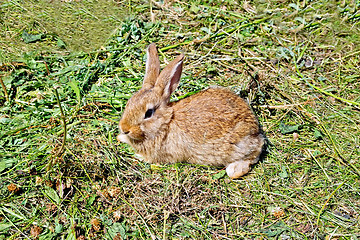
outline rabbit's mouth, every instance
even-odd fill
[[[129,134],[126,134],[122,133],[120,134],[115,138],[120,142],[130,144],[134,142],[140,142],[145,138],[141,136],[142,137],[134,137]]]
[[[141,128],[131,128],[131,130],[125,131],[124,132],[121,128],[121,132],[117,137],[117,141],[125,143],[130,144],[134,142],[139,142],[143,141],[145,137],[143,132],[139,129]]]
[[[125,134],[120,134],[116,137],[117,141],[124,143],[130,144],[130,140],[128,136]]]
[[[120,131],[120,135],[117,136],[118,141],[124,142],[129,144],[131,142],[136,142],[141,141],[145,138],[144,133],[140,126],[136,125],[129,124],[128,121],[122,119],[120,122],[119,127]]]

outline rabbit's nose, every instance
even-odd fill
[[[126,135],[130,133],[130,128],[121,126],[120,128],[121,132],[122,133]]]
[[[125,128],[121,127],[120,130],[121,133],[127,135],[130,133],[130,129],[129,128]]]
[[[126,122],[120,121],[120,129],[122,133],[126,135],[130,133],[130,127],[127,123],[126,125]]]

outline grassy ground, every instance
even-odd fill
[[[117,12],[97,12],[93,1],[54,1],[42,8],[29,1],[5,1],[0,4],[1,50],[0,76],[4,84],[0,97],[0,239],[249,239],[360,239],[360,196],[359,192],[360,148],[360,58],[360,5],[358,1],[260,1],[248,2],[226,1],[170,1],[166,3],[142,1],[111,2]],[[118,121],[127,100],[140,86],[144,72],[144,50],[150,42],[156,42],[161,51],[161,63],[172,60],[181,50],[186,54],[184,73],[178,90],[173,100],[215,84],[229,87],[250,102],[268,139],[267,150],[261,162],[245,177],[233,181],[224,176],[224,170],[211,167],[183,164],[152,166],[137,159],[131,148],[115,141]],[[56,96],[55,85],[59,95],[66,122],[65,130]],[[52,15],[54,5],[58,9],[71,9],[60,16]],[[70,24],[53,30],[50,23],[57,21]],[[130,17],[120,17],[121,12],[127,13]],[[35,9],[32,14],[26,9]]]

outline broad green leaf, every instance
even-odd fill
[[[122,239],[125,239],[126,237],[126,230],[122,224],[117,222],[115,222],[112,226],[107,229],[107,233],[111,240],[112,239],[119,233],[120,234]]]
[[[5,159],[1,159],[0,162],[0,172],[1,172],[6,169],[7,165],[6,164]]]
[[[70,227],[68,227],[68,236],[67,234],[66,240],[76,240],[76,235],[75,230],[76,224],[74,219],[72,217],[70,220],[71,224],[70,222]]]
[[[60,233],[63,231],[63,225],[58,223],[56,223],[55,228],[55,232],[59,234]]]
[[[216,180],[222,178],[226,175],[226,170],[223,170],[217,173],[212,176],[212,179]]]
[[[95,194],[91,195],[87,200],[87,202],[86,206],[91,206],[95,200],[96,199],[96,195]]]
[[[69,233],[66,238],[66,240],[76,240],[76,237],[75,232],[72,228],[71,230],[70,228]]]
[[[12,226],[12,224],[8,223],[0,223],[0,232],[7,229],[8,228]]]
[[[49,187],[45,187],[45,192],[46,196],[56,203],[59,204],[60,204],[61,200],[56,191],[53,189]]]
[[[313,153],[314,158],[315,157],[321,154],[322,153],[318,150],[315,150]]]
[[[9,123],[13,120],[10,118],[3,117],[1,118],[0,119],[0,123],[5,124]]]
[[[23,39],[25,43],[30,43],[35,42],[41,40],[41,38],[45,35],[43,34],[38,34],[34,35],[27,33],[29,32],[23,31],[22,36]]]
[[[287,226],[282,222],[279,222],[275,224],[266,229],[260,231],[269,237],[274,238],[277,236],[280,236],[284,231],[288,230]],[[278,239],[277,237],[276,239]]]
[[[18,214],[14,212],[10,209],[3,207],[2,210],[10,214],[15,217],[16,217],[20,219],[27,219],[25,217]]]
[[[78,103],[80,103],[81,100],[80,89],[76,81],[70,81],[68,84],[75,93],[76,94]]]
[[[279,126],[279,128],[282,134],[287,134],[295,132],[299,130],[300,125],[285,125],[282,121]]]
[[[287,170],[285,166],[282,166],[282,170],[279,174],[280,177],[283,178],[288,178],[289,176]]]
[[[315,129],[314,133],[314,137],[317,139],[321,139],[322,138],[322,134],[319,130]]]
[[[196,14],[200,11],[200,8],[194,3],[193,3],[190,8],[190,11]]]
[[[66,45],[64,41],[59,38],[57,38],[57,46],[60,48],[66,48]]]

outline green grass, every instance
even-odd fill
[[[359,2],[311,1],[257,1],[253,2],[177,1],[165,4],[145,1],[120,2],[104,1],[97,3],[90,1],[70,2],[54,1],[41,8],[32,1],[5,1],[0,4],[1,52],[0,76],[5,86],[0,91],[0,239],[280,239],[359,239],[360,197],[359,191],[360,157],[360,73],[359,69],[360,39]],[[145,48],[152,41],[159,46],[162,66],[183,51],[186,57],[182,81],[172,99],[176,100],[211,85],[219,85],[229,87],[248,100],[258,117],[268,141],[264,157],[249,174],[238,180],[230,180],[221,169],[205,166],[183,164],[152,166],[139,160],[129,146],[116,142],[117,124],[127,100],[140,87],[145,68],[144,62]],[[64,129],[54,86],[58,86],[61,105],[66,116],[67,135],[63,145]],[[36,40],[27,44],[21,39],[24,29]],[[113,11],[103,12],[96,4],[114,6]],[[62,16],[52,14],[55,9],[67,9]],[[55,32],[51,26],[57,19],[60,25]],[[81,22],[74,21],[80,13]],[[65,50],[62,45],[60,39],[66,43]],[[59,154],[62,145],[65,150]]]
[[[64,3],[64,1],[52,1],[49,5],[49,1],[43,0],[28,0],[26,1],[5,1],[1,3],[0,14],[1,31],[0,36],[0,63],[13,60],[20,57],[26,52],[35,52],[39,55],[44,55],[50,53],[55,53],[64,54],[75,51],[90,51],[104,45],[106,40],[123,20],[127,10],[120,5],[111,0],[89,1],[66,1],[69,3]],[[28,44],[22,40],[22,36],[24,31],[30,34],[37,35],[42,35],[42,41],[38,41]]]

